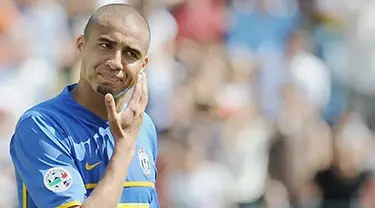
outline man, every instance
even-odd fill
[[[29,208],[34,207],[45,208],[56,207],[60,208],[85,207],[127,207],[159,207],[155,187],[156,173],[155,162],[157,153],[156,134],[153,122],[144,112],[148,101],[146,77],[142,72],[148,61],[146,56],[150,41],[150,32],[147,21],[130,6],[123,4],[111,4],[99,8],[90,18],[82,36],[78,37],[76,44],[80,54],[81,66],[80,79],[78,84],[69,85],[56,97],[33,107],[22,115],[18,123],[10,145],[10,152],[15,167],[19,198],[19,207]],[[126,101],[126,92],[134,86],[130,100]]]

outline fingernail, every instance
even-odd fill
[[[110,101],[111,99],[111,95],[109,93],[105,95],[105,97],[106,101]]]

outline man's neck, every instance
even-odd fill
[[[89,84],[80,80],[77,86],[71,92],[73,98],[80,104],[84,107],[97,115],[105,120],[107,120],[107,114],[106,107],[104,101],[104,95],[99,94],[94,91]]]
[[[107,112],[105,104],[104,95],[95,92],[90,85],[85,82],[81,80],[80,80],[76,88],[73,89],[71,93],[72,93],[72,97],[80,104],[86,108],[100,117],[105,120],[108,120]],[[118,113],[122,110],[122,106],[123,106],[126,100],[126,94],[123,95],[115,99]]]

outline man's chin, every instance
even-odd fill
[[[109,93],[113,95],[114,92],[112,91],[114,90],[109,87],[102,85],[98,85],[96,91],[96,92],[100,94],[105,95]]]
[[[120,92],[113,94],[112,94],[116,100],[117,99],[118,99],[127,95],[131,88],[127,88],[125,89]]]
[[[122,90],[123,91],[117,90],[115,90],[111,88],[104,85],[98,85],[97,89],[97,93],[104,95],[109,94],[107,93],[112,94],[115,99],[119,98],[123,96],[128,93],[131,88],[127,88]]]

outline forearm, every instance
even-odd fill
[[[133,157],[133,153],[131,153],[124,151],[120,151],[118,147],[116,146],[114,153],[108,165],[104,177],[100,181],[92,193],[83,204],[82,207],[87,208],[98,207],[102,207],[115,208],[118,204],[122,193],[123,187],[131,161]]]

